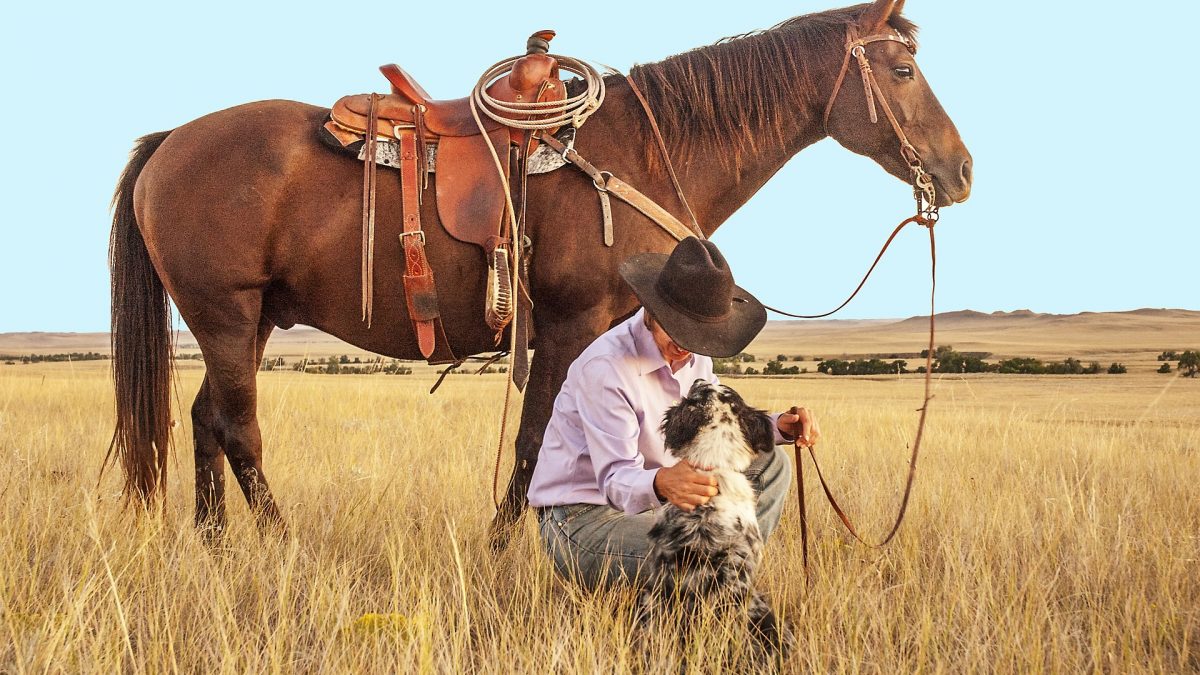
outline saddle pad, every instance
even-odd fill
[[[535,175],[548,173],[564,166],[568,163],[561,155],[548,146],[540,145],[526,161],[526,175]],[[377,142],[375,160],[377,164],[391,168],[397,168],[399,160],[399,147],[395,141],[382,139]],[[426,162],[430,171],[436,173],[438,158],[438,144],[429,142],[426,147]],[[366,157],[366,144],[359,141],[345,149],[353,151],[357,146],[357,159],[361,161]],[[574,127],[564,127],[555,137],[565,144],[574,133]]]

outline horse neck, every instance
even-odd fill
[[[776,130],[753,129],[754,137],[761,139],[755,151],[742,153],[740,162],[733,162],[732,149],[696,149],[688,162],[673,159],[681,187],[705,235],[709,236],[726,220],[743,205],[776,173],[793,157],[808,146],[826,137],[823,121],[823,111],[827,90],[832,88],[833,74],[819,73],[813,75],[818,94],[813,97],[814,103],[803,107],[791,106],[777,113],[787,116],[788,122],[782,135],[783,142],[776,142]],[[645,112],[627,87],[622,87],[616,94],[621,106],[630,108],[626,115],[644,119]],[[664,170],[650,173],[654,181],[669,184],[669,178]],[[644,142],[654,149],[657,143],[648,136]],[[668,204],[679,204],[671,189],[672,195]],[[677,213],[681,220],[688,221],[685,213]],[[648,124],[643,124],[644,131],[651,133]],[[665,141],[670,148],[671,139],[666,137]],[[701,110],[704,106],[695,106],[693,110]],[[779,103],[780,108],[790,105]]]
[[[819,117],[811,118],[807,115],[797,115],[795,131],[789,135],[786,143],[766,147],[752,157],[746,157],[739,167],[723,163],[720,158],[711,156],[700,162],[693,160],[679,180],[705,236],[709,236],[735,212],[747,202],[793,157],[805,148],[826,136]]]

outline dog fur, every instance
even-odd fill
[[[648,560],[648,582],[640,598],[640,613],[644,623],[671,603],[678,603],[686,617],[696,617],[702,612],[746,611],[750,631],[759,646],[781,654],[789,649],[792,639],[790,631],[778,620],[766,598],[753,587],[753,577],[762,557],[763,542],[756,515],[756,495],[744,472],[759,455],[775,451],[772,419],[763,411],[750,407],[734,389],[697,379],[685,398],[666,412],[662,425],[666,446],[675,457],[717,477],[720,492],[704,505],[688,513],[671,504],[664,507],[650,532],[651,548]]]

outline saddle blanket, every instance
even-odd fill
[[[540,144],[529,157],[526,163],[526,174],[531,175],[547,173],[568,164],[562,155],[544,144]],[[376,144],[375,164],[399,169],[399,144],[391,140],[379,139]],[[426,159],[430,172],[436,172],[438,145],[434,144],[426,144]],[[553,135],[561,142],[569,146],[576,130],[574,127],[565,127]],[[361,161],[366,159],[366,143],[361,143],[356,157]],[[504,147],[497,150],[503,151]]]

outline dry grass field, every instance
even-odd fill
[[[631,647],[630,599],[621,593],[582,597],[559,584],[539,550],[531,517],[510,551],[496,556],[483,543],[492,510],[490,487],[503,380],[499,376],[451,377],[435,397],[425,393],[433,376],[339,376],[276,372],[259,374],[266,470],[290,524],[290,538],[260,535],[231,481],[230,532],[220,548],[208,548],[191,528],[192,468],[188,407],[200,381],[200,363],[188,362],[178,375],[179,425],[164,518],[123,511],[114,472],[97,479],[113,420],[106,362],[0,366],[0,673],[87,672],[670,672],[682,655],[666,627],[646,648]],[[783,667],[789,672],[1200,672],[1200,381],[1154,374],[1147,362],[1123,376],[940,376],[910,512],[898,538],[885,550],[869,550],[850,541],[814,484],[807,485],[814,536],[811,583],[802,574],[797,508],[792,504],[768,549],[760,583],[795,628],[799,647]],[[895,513],[921,392],[920,378],[727,379],[752,402],[774,410],[799,402],[818,411],[825,434],[822,467],[859,525],[876,537]],[[740,671],[749,665],[737,632],[718,620],[698,628],[686,655],[692,672]],[[780,341],[757,351],[812,352]],[[1116,361],[1122,351],[1111,344],[1088,347]],[[1135,364],[1146,358],[1137,341],[1123,359]],[[848,353],[886,348],[883,338]],[[921,343],[904,337],[895,340],[910,352]],[[1145,350],[1180,346],[1160,339]]]

